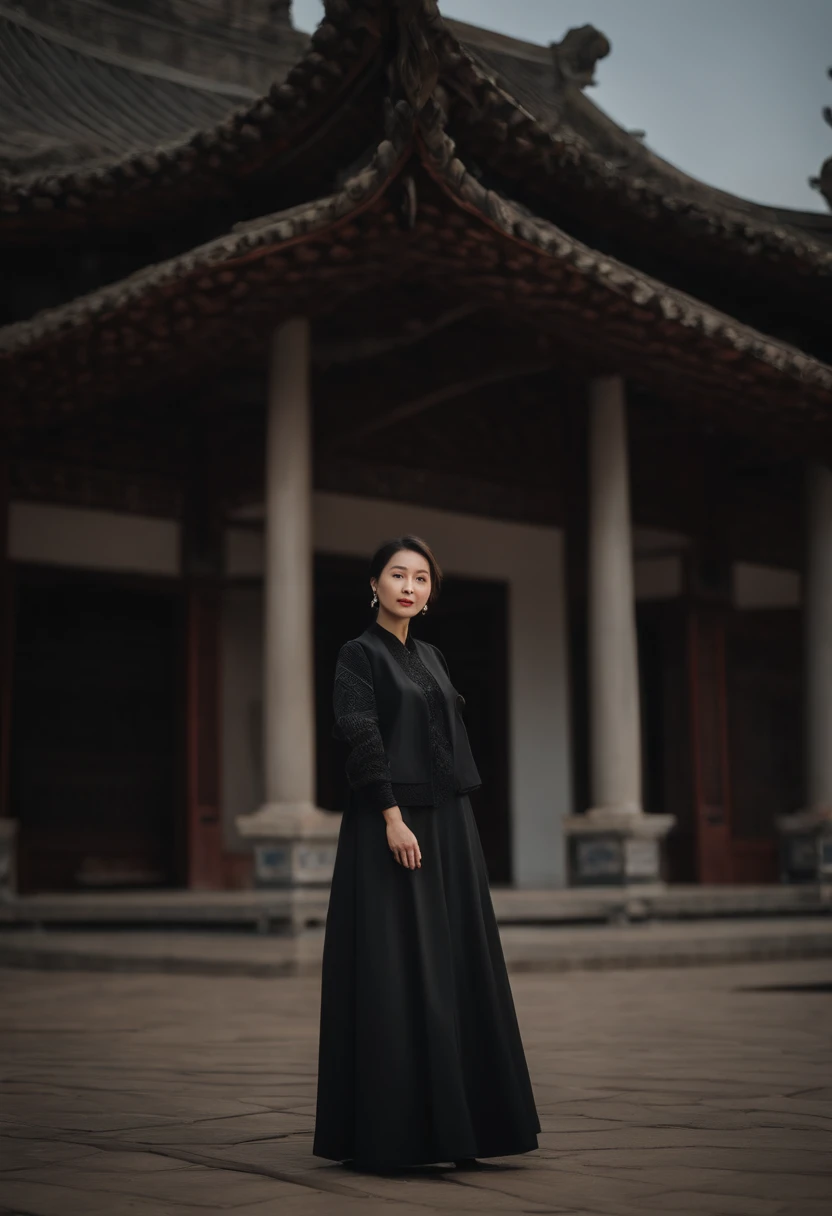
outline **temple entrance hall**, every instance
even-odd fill
[[[611,48],[604,33],[585,25],[544,46],[452,21],[431,4],[333,0],[313,38],[298,35],[282,0],[244,37],[222,4],[209,4],[222,59],[202,61],[190,36],[171,38],[162,82],[139,5],[109,5],[97,34],[63,5],[65,30],[4,10],[8,90],[40,97],[38,165],[14,154],[0,175],[0,237],[9,269],[0,336],[0,811],[0,888],[67,890],[176,885],[198,893],[251,887],[328,888],[345,792],[330,734],[331,673],[338,646],[369,620],[364,564],[383,538],[415,533],[431,543],[448,577],[444,597],[419,627],[444,651],[486,779],[475,806],[492,882],[522,890],[637,888],[641,898],[669,886],[827,885],[832,872],[832,387],[828,326],[832,217],[737,198],[691,177],[595,105],[588,90]],[[38,65],[50,61],[66,80],[67,107],[53,108]]]

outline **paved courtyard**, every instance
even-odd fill
[[[440,1167],[381,1177],[361,1175],[312,1157],[318,990],[316,979],[0,972],[3,1093],[0,1211],[28,1216],[171,1216],[231,1212],[238,1216],[387,1216],[438,1212],[597,1213],[606,1216],[831,1216],[832,1202],[832,960],[643,971],[515,975],[512,980],[543,1128],[538,1152],[470,1172]]]

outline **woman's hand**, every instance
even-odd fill
[[[402,819],[401,812],[398,807],[391,807],[383,812],[387,823],[387,836],[388,844],[397,862],[406,868],[413,869],[421,867],[421,852],[415,835]]]

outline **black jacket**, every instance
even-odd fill
[[[336,720],[334,734],[352,745],[346,768],[352,790],[366,793],[365,801],[382,809],[392,804],[435,805],[445,796],[475,789],[481,784],[461,712],[465,702],[451,682],[445,659],[435,646],[409,636],[406,646],[375,622],[357,638],[345,644],[339,656],[334,697]]]

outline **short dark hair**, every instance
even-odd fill
[[[431,588],[427,603],[432,606],[439,594],[443,577],[441,569],[429,545],[423,539],[411,534],[402,536],[388,540],[379,546],[371,558],[369,568],[369,578],[377,580],[392,557],[401,550],[408,550],[418,553],[427,561],[431,578]]]

